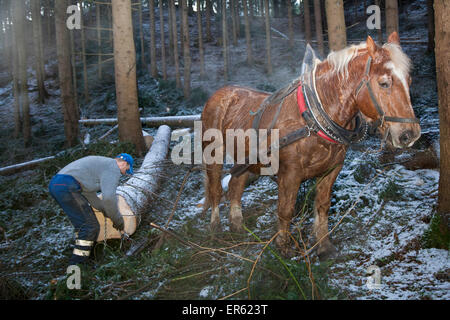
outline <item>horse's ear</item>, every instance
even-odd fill
[[[367,47],[368,51],[368,52],[372,58],[375,58],[375,55],[377,48],[375,43],[371,36],[368,36],[366,42]]]
[[[400,41],[398,33],[395,31],[393,32],[392,32],[388,38],[388,43],[392,43],[395,44],[400,45]]]

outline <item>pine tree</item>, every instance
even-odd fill
[[[346,29],[345,21],[344,12],[343,0],[326,0],[326,12],[328,28],[329,49],[335,51],[341,50],[347,46]]]

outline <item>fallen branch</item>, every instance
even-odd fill
[[[180,116],[155,117],[140,117],[141,122],[149,126],[155,126],[167,125],[171,127],[194,127],[194,121],[201,121],[201,116],[199,113],[198,115]],[[105,118],[103,119],[82,119],[78,122],[86,126],[92,125],[105,124],[114,125],[118,123],[118,118]]]

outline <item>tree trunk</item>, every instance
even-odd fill
[[[81,50],[83,69],[83,80],[84,96],[86,103],[90,100],[89,96],[88,81],[87,64],[86,59],[86,49],[85,30],[84,26],[83,9],[83,5],[80,5],[80,24],[81,28],[80,32],[81,40]]]
[[[174,54],[174,48],[173,43],[174,45],[173,36],[173,32],[174,34],[172,20],[173,20],[171,7],[170,2],[172,0],[168,0],[167,7],[168,5],[168,19],[169,39],[169,55],[170,63],[174,65],[175,65]]]
[[[377,28],[378,40],[379,45],[382,45],[383,43],[383,38],[382,33],[381,24],[380,22],[380,27],[378,30]],[[375,0],[375,6],[376,4],[379,8],[380,6],[380,16],[381,18],[381,13],[380,0]],[[433,27],[434,29],[434,26]]]
[[[189,26],[188,21],[188,17],[189,9],[187,0],[181,0],[182,11],[183,37],[183,47],[184,69],[184,98],[187,99],[190,97],[191,83],[191,66],[190,47]]]
[[[117,196],[119,212],[123,216],[124,222],[124,231],[129,235],[133,234],[142,219],[140,215],[144,214],[146,209],[156,193],[164,166],[163,164],[167,157],[171,138],[171,129],[167,126],[161,126],[158,130],[150,150],[146,155],[140,169],[122,186],[117,187]],[[113,227],[111,219],[105,217],[101,212],[94,210],[100,226],[100,230],[97,241],[102,241],[105,239],[121,239],[121,233]]]
[[[291,0],[286,0],[287,4],[287,8],[288,24],[289,45],[289,49],[290,47],[291,51],[294,47],[294,41],[293,24],[292,9],[292,5]]]
[[[199,113],[198,115],[178,116],[154,117],[141,117],[140,121],[148,126],[156,126],[167,125],[171,127],[193,127],[195,121],[201,121],[201,116]],[[85,119],[79,120],[79,123],[86,126],[102,124],[108,125],[112,125],[117,124],[118,120],[117,118],[106,118],[104,119]]]
[[[429,52],[433,52],[435,47],[435,28],[434,15],[433,0],[427,0],[427,8],[428,28],[428,44],[427,51]]]
[[[253,65],[253,61],[252,46],[250,28],[250,20],[248,16],[247,0],[243,0],[243,9],[244,13],[245,29],[246,38],[247,54],[247,62],[249,65]]]
[[[392,32],[397,31],[395,32],[399,33],[398,14],[398,0],[385,0],[386,22],[386,33],[388,37]]]
[[[226,4],[226,0],[221,0],[222,2],[222,13],[221,11],[222,17],[222,38],[223,48],[224,68],[224,75],[225,81],[228,81],[229,75],[229,59],[228,44],[227,25]]]
[[[434,3],[436,43],[435,44],[436,66],[437,82],[439,102],[440,132],[440,172],[438,202],[438,212],[441,217],[441,224],[440,229],[443,234],[448,234],[450,231],[450,141],[450,102],[449,98],[450,86],[450,53],[449,49],[450,45],[450,3],[446,0],[435,0]]]
[[[271,75],[272,73],[271,51],[271,38],[270,21],[269,0],[264,0],[265,23],[266,43],[267,67],[266,65],[268,75]]]
[[[160,24],[160,29],[161,49],[161,62],[162,66],[163,80],[167,80],[167,71],[166,60],[165,39],[164,23],[163,4],[163,0],[159,0],[159,4]]]
[[[232,33],[233,45],[236,46],[237,46],[237,39],[236,20],[236,15],[235,4],[236,0],[230,0],[230,11],[232,23]]]
[[[158,77],[157,63],[156,58],[156,38],[155,17],[155,13],[154,15],[155,9],[154,0],[149,0],[149,10],[150,22],[149,20],[150,26],[150,67],[151,75],[154,79]]]
[[[35,60],[35,68],[36,78],[38,89],[38,100],[40,104],[45,103],[45,99],[48,97],[48,93],[46,92],[43,73],[44,69],[43,65],[42,44],[41,15],[41,11],[40,0],[31,0],[32,11],[33,33],[34,56]]]
[[[346,33],[346,29],[344,13],[343,0],[326,0],[326,12],[328,29],[329,49],[333,51],[337,51],[342,49],[346,47],[347,43]]]
[[[97,42],[98,46],[97,50],[98,58],[98,79],[102,79],[102,54],[101,56],[102,51],[102,47],[101,30],[101,18],[100,5],[101,4],[97,3],[95,4],[96,8],[96,14],[97,34]]]
[[[72,147],[77,144],[79,130],[78,125],[79,115],[79,111],[74,98],[72,78],[72,72],[70,52],[69,31],[66,25],[66,19],[67,1],[55,1],[55,18],[56,40],[58,63],[58,71],[61,94],[61,100],[64,112],[64,127],[67,147]]]
[[[316,35],[318,47],[318,50],[323,59],[324,56],[324,46],[322,28],[322,24],[321,9],[320,0],[314,0],[314,9],[315,19]]]
[[[212,41],[211,26],[211,13],[212,9],[211,0],[206,0],[205,21],[206,19],[206,41],[208,42]]]
[[[136,57],[133,33],[131,5],[131,0],[112,0],[113,31],[114,43],[114,55],[115,77],[116,95],[119,131],[119,140],[131,142],[135,145],[137,153],[141,155],[145,153],[145,143],[143,138],[138,106],[136,71]]]
[[[172,24],[172,28],[173,50],[174,58],[176,77],[176,85],[177,89],[182,87],[180,74],[179,65],[178,44],[177,27],[177,23],[175,5],[174,0],[169,0],[170,7],[172,20],[171,22]]]
[[[13,80],[14,109],[14,124],[15,122],[14,131],[14,138],[18,138],[22,129],[22,120],[20,99],[19,76],[19,67],[17,49],[17,38],[16,33],[17,25],[13,24],[11,29],[12,37],[11,45],[12,61],[13,68],[12,72]],[[12,9],[12,18],[15,22],[14,11]]]
[[[199,51],[200,67],[200,77],[203,78],[205,77],[205,70],[204,55],[203,40],[203,36],[202,19],[200,1],[197,1],[197,18],[198,38]]]
[[[146,69],[147,65],[145,57],[145,48],[144,37],[143,20],[142,7],[142,3],[140,0],[138,3],[138,9],[139,29],[140,48],[141,54],[141,64],[144,69]],[[153,6],[154,8],[154,2],[150,0],[149,1],[150,21],[149,20],[150,26],[150,33],[152,30],[152,25],[154,29],[154,16],[152,20],[152,11],[150,7]],[[152,77],[156,77],[153,74],[152,72],[152,76]]]
[[[304,9],[304,15],[305,35],[305,39],[307,43],[311,43],[312,38],[311,31],[311,22],[310,15],[309,0],[305,0],[303,1]]]

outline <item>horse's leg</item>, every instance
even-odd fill
[[[283,255],[288,256],[290,251],[290,238],[289,231],[297,197],[298,190],[302,181],[302,175],[294,169],[280,167],[278,175],[278,230],[279,234],[276,239],[276,243],[281,250]]]
[[[230,223],[230,230],[234,232],[243,232],[242,224],[243,220],[241,202],[242,195],[245,188],[246,183],[248,179],[249,173],[247,172],[238,177],[232,177],[229,183],[228,197],[230,201],[230,213],[229,217]]]
[[[206,165],[206,176],[205,191],[206,195],[205,204],[208,204],[211,208],[211,224],[210,222],[211,231],[216,231],[220,230],[220,225],[219,206],[220,200],[222,196],[222,189],[221,180],[223,164],[213,164],[211,165]]]
[[[326,176],[317,183],[315,200],[314,205],[315,220],[314,223],[313,230],[316,240],[320,242],[318,246],[317,253],[321,260],[334,257],[338,254],[336,249],[329,239],[328,235],[328,213],[331,203],[332,187],[338,175],[342,168],[342,164],[338,166]]]

